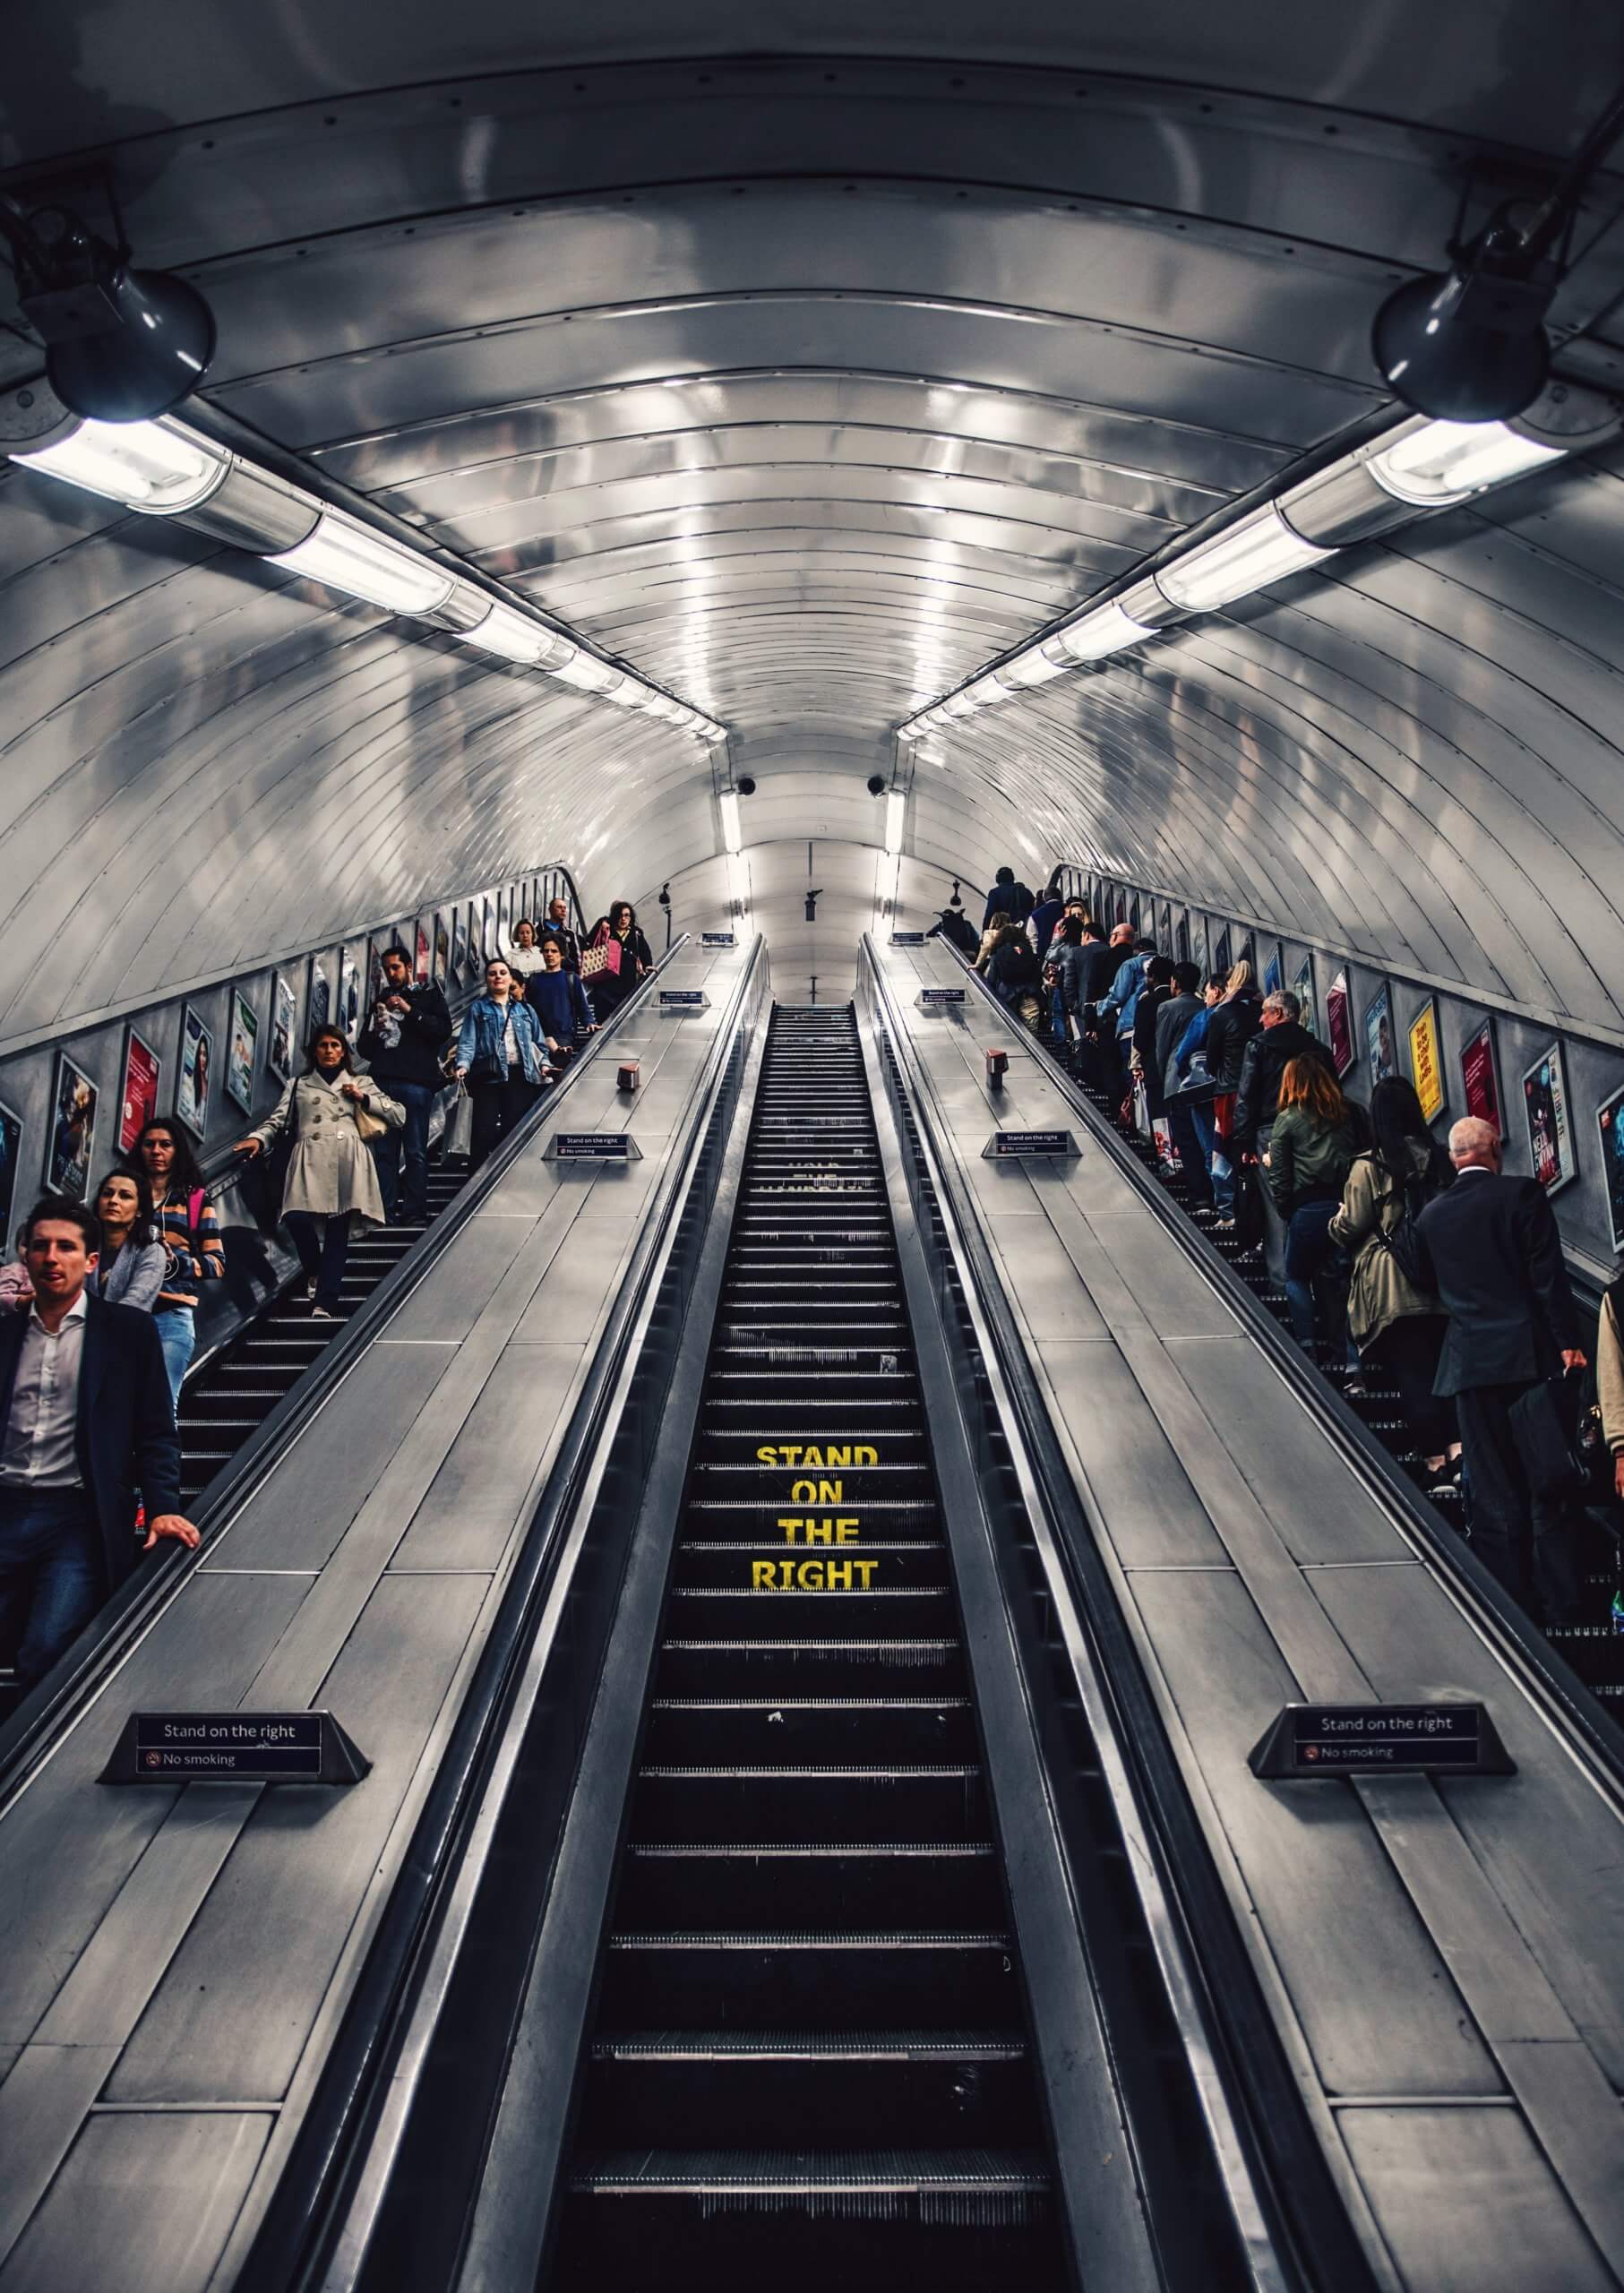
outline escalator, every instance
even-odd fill
[[[855,1023],[848,1010],[778,1009],[770,1022],[597,1987],[551,2280],[554,2286],[807,2286],[1038,2289],[1070,2282],[1070,2271],[918,1378]]]
[[[352,1238],[336,1318],[314,1319],[300,1283],[273,1300],[185,1381],[176,1415],[182,1463],[181,1509],[190,1514],[203,1499],[210,1485],[288,1391],[312,1369],[348,1319],[423,1236],[425,1225],[375,1227]],[[428,1223],[437,1219],[467,1181],[467,1169],[431,1164],[427,1182]]]

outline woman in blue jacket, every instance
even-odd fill
[[[506,960],[496,957],[485,966],[485,992],[470,1005],[462,1023],[457,1051],[457,1071],[472,1096],[469,1172],[477,1171],[500,1139],[523,1120],[554,1072],[547,1062],[545,1035],[537,1014],[516,995],[513,975]]]

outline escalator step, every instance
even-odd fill
[[[957,1926],[975,1933],[996,1928],[1002,1917],[1001,1881],[993,1845],[984,1840],[786,1842],[632,1842],[628,1845],[616,1909],[620,1923],[632,1931],[649,1932],[674,1928],[703,1931],[725,1917],[746,1930],[760,1931],[791,1902],[801,1917],[815,1927],[866,1929]]]

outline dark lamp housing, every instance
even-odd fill
[[[21,308],[47,346],[47,377],[65,408],[87,419],[117,423],[150,419],[170,411],[197,388],[213,358],[216,344],[215,321],[208,305],[195,288],[171,272],[130,269],[126,258],[67,210],[47,208],[21,219],[12,210],[5,234],[14,252]]]
[[[1498,222],[1458,254],[1451,271],[1423,276],[1399,288],[1382,304],[1372,326],[1372,355],[1386,383],[1402,401],[1432,418],[1466,423],[1509,420],[1527,409],[1548,380],[1551,348],[1542,323],[1556,285],[1554,271],[1543,264],[1530,265],[1516,232]]]

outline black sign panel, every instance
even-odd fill
[[[926,987],[922,989],[919,1001],[923,1006],[939,1006],[962,1005],[966,1000],[966,990],[960,986]]]
[[[995,1132],[984,1153],[984,1159],[1010,1159],[1067,1155],[1078,1152],[1076,1142],[1068,1129],[1053,1130],[1001,1130]]]
[[[1288,1704],[1254,1748],[1249,1763],[1255,1775],[1286,1780],[1360,1773],[1432,1773],[1505,1774],[1516,1772],[1484,1706],[1479,1703],[1341,1705]]]
[[[700,936],[702,948],[726,949],[732,948],[735,945],[735,935],[731,932],[704,932]]]
[[[890,944],[894,946],[904,946],[923,945],[926,936],[924,932],[894,931],[890,936]]]
[[[703,1009],[706,1005],[707,1000],[704,991],[698,989],[683,990],[674,989],[661,989],[657,999],[661,1007],[681,1009]]]
[[[282,1782],[337,1784],[357,1782],[371,1766],[328,1712],[286,1713],[137,1713],[126,1720],[115,1752],[100,1780],[109,1783]]]
[[[640,1159],[633,1141],[628,1133],[595,1133],[575,1134],[560,1131],[554,1135],[554,1150],[556,1159],[563,1161],[586,1161]]]

